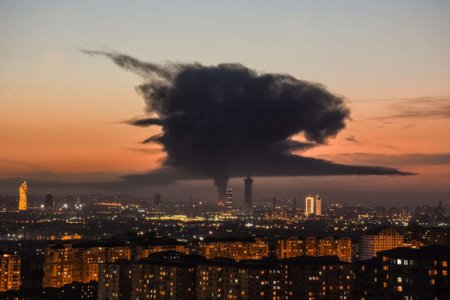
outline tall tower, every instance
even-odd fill
[[[244,179],[245,187],[245,205],[247,208],[251,208],[253,207],[252,196],[252,186],[253,180],[250,176],[250,174]]]
[[[228,209],[232,209],[233,207],[233,192],[231,187],[227,187],[226,192],[226,199],[225,204]]]
[[[154,205],[155,207],[159,207],[161,205],[162,199],[162,195],[160,194],[154,194],[154,200],[153,198]]]
[[[24,211],[27,210],[27,194],[28,186],[26,182],[25,180],[19,188],[19,196],[20,194],[19,203],[19,207],[18,207],[20,211]]]
[[[48,193],[45,199],[45,209],[49,211],[53,211],[54,209],[55,204],[54,201],[53,196],[49,193]]]
[[[315,215],[320,216],[322,215],[322,200],[320,196],[321,195],[316,195],[315,198]]]
[[[308,195],[305,199],[305,215],[308,216],[315,213],[315,200],[314,196],[310,195]]]

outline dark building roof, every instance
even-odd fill
[[[419,249],[407,248],[402,247],[389,250],[383,251],[377,253],[378,256],[385,256],[399,258],[424,259],[450,259],[450,246],[437,245],[435,246],[429,246],[423,247]]]

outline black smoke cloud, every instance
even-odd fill
[[[136,126],[161,126],[162,134],[150,137],[143,142],[161,144],[168,155],[163,167],[170,167],[184,177],[212,177],[218,189],[219,197],[223,197],[230,176],[242,176],[249,172],[254,175],[275,176],[323,175],[365,175],[406,174],[391,168],[342,165],[323,160],[294,155],[294,151],[302,150],[326,143],[328,139],[335,136],[344,128],[350,112],[341,98],[332,94],[319,85],[300,80],[286,74],[260,74],[238,63],[206,66],[197,63],[189,64],[169,64],[163,65],[139,61],[129,56],[115,53],[92,51],[84,51],[91,55],[102,55],[111,59],[119,66],[144,78],[145,82],[136,88],[144,97],[149,118],[131,120],[129,123]],[[293,140],[294,135],[303,135],[304,142]],[[150,179],[156,176],[143,176]],[[161,172],[154,172],[157,177]]]

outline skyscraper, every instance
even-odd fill
[[[322,215],[322,200],[319,194],[315,196],[309,195],[305,198],[305,216],[314,215],[318,216]]]
[[[360,259],[365,260],[370,259],[376,256],[377,252],[402,247],[404,246],[404,236],[394,229],[388,228],[383,230],[377,234],[366,234],[361,236],[360,247]]]
[[[28,187],[26,182],[25,180],[19,188],[19,196],[20,194],[19,203],[19,207],[18,207],[20,211],[24,211],[27,210],[27,193]]]
[[[251,208],[253,207],[252,196],[252,186],[253,180],[250,176],[250,174],[244,179],[245,187],[245,205],[247,208]]]
[[[155,207],[159,207],[162,201],[162,197],[161,194],[155,194],[154,197],[154,205]]]
[[[227,187],[226,192],[226,202],[225,204],[228,209],[232,209],[233,207],[233,192],[231,187]]]
[[[54,210],[54,200],[53,196],[49,193],[46,195],[45,202],[45,209],[50,211]]]
[[[315,215],[317,216],[321,216],[322,214],[322,200],[320,196],[321,195],[316,195],[315,198]]]
[[[305,215],[308,216],[314,214],[315,210],[315,204],[314,206],[315,199],[312,195],[308,195],[305,199]]]
[[[20,256],[16,254],[8,253],[0,251],[0,293],[5,292],[11,290],[19,290],[20,286],[20,265],[21,263]]]

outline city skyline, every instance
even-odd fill
[[[269,2],[240,5],[238,10],[235,3],[212,5],[207,3],[181,4],[135,2],[134,7],[115,2],[105,5],[93,2],[87,11],[86,3],[59,5],[51,1],[27,5],[19,1],[14,3],[2,3],[1,13],[6,25],[1,31],[7,42],[0,52],[1,71],[0,108],[7,113],[0,120],[4,144],[0,151],[0,189],[12,195],[20,182],[27,180],[32,188],[29,193],[96,192],[155,193],[158,189],[177,197],[193,194],[216,201],[215,191],[210,180],[185,180],[177,184],[159,186],[142,179],[115,184],[121,176],[143,174],[159,168],[165,155],[160,147],[138,143],[150,135],[159,133],[157,128],[135,128],[122,123],[131,119],[144,117],[142,98],[133,89],[143,81],[136,76],[122,72],[104,60],[92,58],[82,53],[81,49],[119,51],[144,61],[192,63],[196,61],[206,66],[214,66],[221,63],[240,63],[262,74],[273,73],[289,74],[298,79],[321,84],[330,92],[343,98],[351,113],[345,128],[323,145],[300,151],[295,154],[351,165],[375,165],[418,174],[413,176],[255,177],[254,201],[276,195],[301,197],[309,192],[318,193],[334,201],[356,201],[417,203],[426,198],[448,204],[450,151],[448,111],[449,99],[448,80],[449,76],[448,3],[437,1],[427,4],[417,1],[394,5],[387,1],[372,4],[349,1],[344,5],[320,2],[314,4],[289,2],[275,6]],[[239,182],[244,176],[230,180],[236,195],[243,195]],[[107,12],[112,16],[99,23],[97,17]],[[277,16],[283,16],[283,22],[276,22]],[[110,28],[122,28],[111,34]],[[137,34],[148,38],[136,39]],[[182,43],[184,51],[177,51]]]
[[[418,300],[450,299],[450,0],[372,1],[346,0],[227,1],[101,0],[59,1],[0,0],[0,184],[0,300],[138,300],[142,299],[191,300],[252,299],[283,300],[323,299],[334,300],[368,300],[391,299]]]

